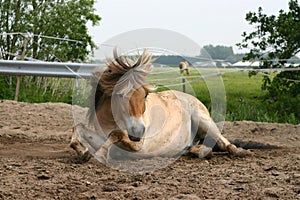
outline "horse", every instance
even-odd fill
[[[185,71],[188,76],[190,74],[189,63],[187,61],[183,61],[179,63],[180,74],[181,73],[182,75]]]
[[[147,76],[150,73],[153,60],[150,52],[146,50],[134,60],[125,56],[118,56],[117,50],[114,50],[114,59],[108,59],[107,66],[103,69],[96,69],[92,76],[91,81],[93,90],[90,99],[90,105],[87,116],[88,121],[94,128],[93,130],[85,125],[81,124],[75,126],[72,140],[70,145],[80,155],[85,159],[89,160],[91,152],[99,161],[106,163],[111,153],[110,148],[116,146],[131,155],[130,158],[172,157],[185,153],[195,155],[201,158],[212,156],[212,148],[216,144],[220,150],[227,152],[231,155],[238,156],[244,156],[253,153],[248,150],[237,147],[222,135],[216,124],[211,117],[207,108],[195,97],[191,95],[177,91],[171,90],[159,92],[155,92],[156,87],[148,83]],[[213,145],[205,144],[206,134],[214,141]],[[95,138],[89,142],[85,142],[90,138]]]

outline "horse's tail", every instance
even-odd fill
[[[234,139],[236,140],[230,140],[228,141],[238,147],[240,147],[244,149],[257,149],[264,150],[279,149],[283,147],[272,145],[267,143],[263,143],[252,141],[245,141],[238,139]],[[217,152],[222,151],[215,142],[215,140],[208,136],[205,140],[206,144],[207,145],[212,147],[213,149],[213,151]],[[201,140],[200,139],[200,143],[202,143],[205,141]]]
[[[259,149],[263,150],[274,149],[278,149],[282,148],[282,147],[274,145],[268,144],[266,142],[266,144],[258,142],[252,141],[244,141],[237,139],[231,141],[230,142],[238,147],[240,147],[244,149]]]
[[[233,140],[230,140],[230,143],[234,144],[235,146],[240,147],[244,149],[252,149],[267,150],[278,149],[282,148],[282,147],[274,145],[261,143],[260,142],[250,141],[244,141],[237,139]],[[213,151],[216,152],[218,152],[223,151],[217,146],[219,145],[214,145],[213,147]]]

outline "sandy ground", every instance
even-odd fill
[[[165,168],[152,172],[136,174],[114,170],[100,163],[92,158],[88,163],[80,163],[74,151],[69,146],[73,123],[72,113],[70,105],[59,103],[32,104],[9,101],[0,101],[0,199],[148,199],[300,199],[300,125],[257,123],[245,121],[241,122],[225,122],[224,135],[230,139],[238,139],[246,142],[251,141],[281,147],[276,149],[253,149],[254,156],[242,158],[231,157],[225,153],[216,155],[209,160],[193,158],[186,156],[181,157]]]

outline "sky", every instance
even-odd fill
[[[234,45],[242,40],[241,35],[243,31],[249,31],[254,28],[245,21],[246,13],[250,11],[257,11],[258,7],[262,7],[265,13],[269,15],[273,14],[277,15],[280,9],[288,10],[288,0],[98,0],[95,5],[96,11],[102,19],[99,24],[99,26],[93,27],[89,24],[89,31],[97,45],[101,47],[100,44],[107,43],[111,38],[116,37],[121,34],[139,29],[144,29],[149,28],[167,30],[181,34],[190,39],[202,47],[209,44],[218,45],[232,46],[236,54],[242,52]]]

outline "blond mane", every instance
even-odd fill
[[[119,56],[115,48],[114,53],[114,59],[107,58],[107,66],[105,69],[101,68],[97,68],[92,75],[91,80],[92,89],[90,97],[90,108],[88,113],[90,121],[94,119],[94,114],[100,102],[103,95],[111,96],[114,92],[115,93],[126,95],[131,91],[140,87],[144,87],[147,91],[151,91],[155,90],[155,87],[149,84],[146,79],[147,75],[151,72],[151,66],[153,61],[151,53],[146,49],[142,54],[137,56],[133,59],[126,56]]]

